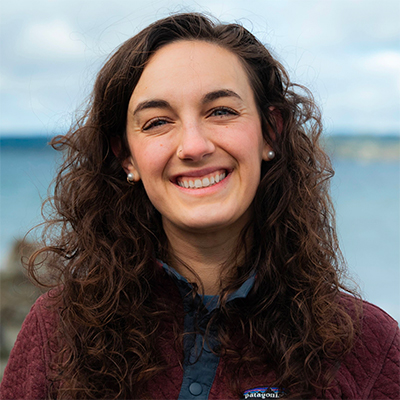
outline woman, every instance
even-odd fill
[[[75,128],[52,143],[65,150],[65,161],[57,177],[53,202],[56,212],[47,225],[55,228],[51,243],[32,256],[29,265],[31,273],[40,282],[34,268],[44,260],[55,289],[40,298],[26,319],[2,381],[2,398],[183,399],[284,398],[398,398],[399,335],[397,323],[382,311],[349,295],[341,280],[341,264],[327,182],[333,173],[328,159],[319,146],[321,118],[308,90],[292,84],[283,68],[251,33],[237,24],[219,25],[199,14],[179,14],[154,23],[121,46],[99,72],[88,109]]]

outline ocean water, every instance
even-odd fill
[[[337,226],[341,248],[348,265],[349,272],[354,280],[359,284],[363,298],[379,306],[400,321],[400,173],[399,162],[394,160],[389,162],[381,161],[368,162],[357,160],[333,160],[336,173],[332,183],[332,195],[336,208]]]
[[[350,276],[357,282],[365,299],[380,306],[400,322],[400,172],[398,160],[392,158],[387,161],[369,161],[348,157],[333,158],[336,174],[332,181],[332,194],[336,208],[338,232],[342,250],[347,261]],[[59,153],[46,146],[44,139],[37,141],[3,141],[0,150],[0,183],[1,187],[0,208],[0,268],[4,267],[10,248],[15,240],[23,237],[30,228],[41,222],[40,210],[42,200],[46,198],[48,187],[54,175]]]
[[[8,254],[14,242],[22,238],[29,230],[42,221],[41,214],[41,203],[46,198],[49,186],[54,176],[59,155],[43,141],[38,142],[10,143],[0,146],[0,268],[4,268]]]

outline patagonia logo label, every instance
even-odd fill
[[[255,388],[244,391],[242,399],[278,399],[282,398],[284,394],[283,390],[278,388],[272,387],[259,387]]]

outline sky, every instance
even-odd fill
[[[322,110],[326,133],[380,134],[400,134],[400,2],[396,0],[203,0],[195,1],[155,0],[19,0],[1,3],[0,31],[0,131],[3,136],[39,134],[49,136],[64,132],[73,122],[76,112],[84,108],[85,102],[92,89],[96,73],[114,49],[152,22],[176,12],[195,11],[211,14],[223,22],[239,22],[254,33],[287,68],[292,81],[309,86]]]

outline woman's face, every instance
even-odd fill
[[[131,96],[127,119],[127,138],[131,155],[123,164],[126,172],[132,172],[137,180],[141,179],[151,202],[161,214],[164,228],[201,233],[236,227],[241,229],[251,217],[250,207],[259,184],[261,163],[271,149],[263,139],[260,120],[253,94],[247,75],[236,55],[216,45],[201,41],[179,41],[163,47],[152,56]]]

